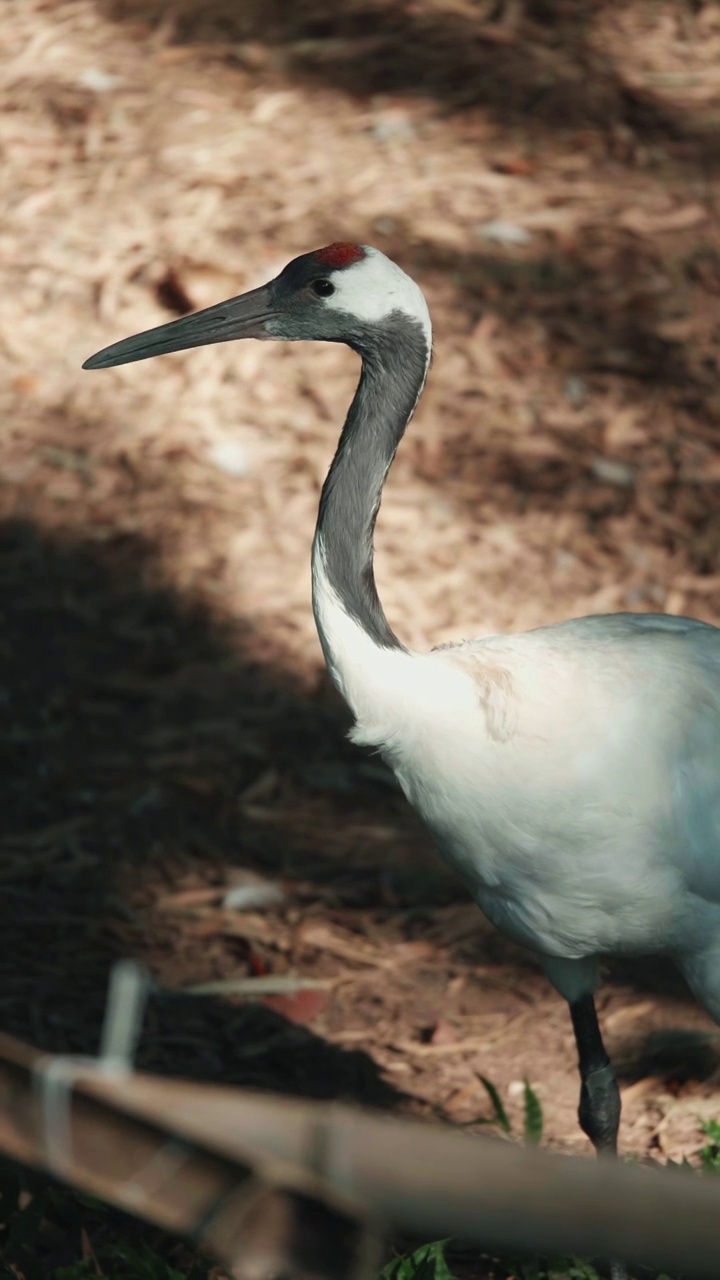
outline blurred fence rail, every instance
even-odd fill
[[[65,1182],[201,1244],[243,1280],[255,1280],[277,1271],[311,1280],[358,1280],[371,1274],[379,1232],[388,1229],[428,1239],[457,1234],[487,1250],[615,1256],[700,1277],[716,1275],[720,1251],[720,1184],[682,1171],[646,1168],[551,1154],[488,1137],[473,1137],[442,1127],[352,1109],[108,1069],[87,1060],[46,1055],[7,1036],[0,1036],[0,1153],[59,1176]]]

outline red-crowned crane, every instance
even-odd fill
[[[670,953],[703,1007],[720,1022],[720,630],[696,620],[658,614],[592,615],[518,634],[484,637],[424,653],[412,652],[396,637],[383,612],[373,575],[373,531],[387,473],[425,383],[431,356],[431,324],[424,296],[413,280],[379,251],[369,246],[337,243],[294,259],[269,285],[114,344],[86,361],[85,368],[104,368],[205,344],[245,338],[342,342],[361,355],[362,373],[322,493],[312,552],[313,609],[330,676],[354,713],[353,741],[379,750],[486,916],[502,931],[537,954],[551,982],[569,1003],[581,1072],[579,1121],[598,1152],[616,1152],[620,1110],[619,1090],[601,1038],[595,1007],[599,955]]]

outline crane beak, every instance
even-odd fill
[[[271,337],[266,328],[267,321],[277,313],[270,286],[266,285],[227,301],[122,340],[99,351],[84,362],[82,369],[106,368],[129,363],[185,349],[245,338],[264,338]]]

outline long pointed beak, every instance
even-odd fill
[[[129,337],[103,349],[84,362],[82,369],[107,368],[190,348],[245,338],[269,338],[265,323],[276,313],[270,286],[266,285],[242,295],[187,316]]]

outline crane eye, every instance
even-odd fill
[[[335,287],[330,280],[322,278],[312,281],[311,287],[314,293],[320,297],[328,297],[334,294]]]

